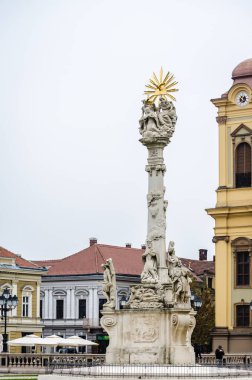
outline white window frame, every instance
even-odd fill
[[[32,318],[32,293],[34,290],[35,289],[31,286],[26,285],[22,290],[22,310],[21,312],[22,318]],[[26,305],[28,309],[27,312],[24,313],[24,305]],[[27,302],[24,302],[24,297],[27,298]]]
[[[61,289],[55,289],[52,294],[53,298],[53,319],[59,321],[65,320],[66,318],[67,312],[66,314],[67,302],[67,294],[65,290]],[[61,319],[57,319],[57,300],[63,300],[63,318]]]
[[[75,319],[81,320],[79,318],[79,300],[81,299],[85,299],[86,301],[86,314],[85,318],[88,318],[88,312],[89,304],[88,300],[89,292],[87,289],[83,289],[77,289],[74,294],[75,296],[75,308],[76,312]]]

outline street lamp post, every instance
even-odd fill
[[[17,307],[18,302],[18,298],[16,295],[12,296],[8,288],[5,288],[1,296],[0,297],[0,305],[2,313],[2,317],[0,318],[4,319],[4,325],[3,344],[3,352],[8,352],[7,341],[7,314],[8,312],[16,307]]]

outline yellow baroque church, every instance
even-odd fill
[[[1,247],[0,248],[0,295],[2,295],[4,290],[7,289],[13,297],[15,294],[18,298],[18,305],[7,313],[7,340],[19,338],[28,334],[35,334],[41,336],[43,327],[40,316],[40,295],[41,275],[47,273],[47,269],[39,266]],[[5,328],[4,313],[1,309],[0,329],[1,347],[0,352],[3,348],[3,336]],[[26,352],[26,347],[11,346],[9,351],[13,353]]]
[[[212,103],[217,107],[217,119],[219,135],[219,185],[217,191],[217,202],[215,208],[207,208],[207,213],[215,219],[214,238],[215,247],[216,303],[215,326],[213,333],[213,349],[221,344],[226,352],[232,353],[243,352],[252,352],[252,249],[252,184],[251,180],[252,150],[252,59],[247,59],[239,64],[232,72],[233,84],[230,89],[218,98],[212,99]]]

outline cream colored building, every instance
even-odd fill
[[[7,328],[8,340],[10,340],[21,337],[28,334],[34,334],[41,335],[43,326],[40,317],[40,294],[41,276],[47,272],[47,270],[5,249],[0,247],[0,294],[4,293],[3,292],[7,287],[12,295],[17,295],[18,299],[18,306],[7,313]],[[0,320],[0,334],[4,334],[4,318]],[[22,351],[20,347],[11,347],[10,352],[18,352]]]
[[[215,323],[216,327],[213,333],[213,349],[220,343],[226,352],[252,352],[252,313],[250,309],[250,304],[252,300],[252,198],[251,175],[252,129],[252,58],[242,62],[234,69],[232,74],[233,84],[229,90],[220,97],[212,100],[217,109],[218,114],[217,119],[219,134],[219,186],[217,190],[217,202],[215,207],[207,210],[208,214],[215,219],[214,237],[216,260],[215,274],[216,300],[216,312]]]

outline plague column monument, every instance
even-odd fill
[[[164,176],[166,169],[163,156],[163,150],[169,143],[175,129],[177,118],[174,103],[167,98],[175,100],[171,93],[178,90],[174,88],[177,83],[169,72],[164,77],[162,68],[158,77],[154,74],[145,92],[147,99],[143,101],[142,115],[139,121],[140,142],[148,149],[148,162],[146,169],[148,176],[148,192],[147,196],[148,218],[146,249],[142,256],[143,268],[141,275],[141,284],[132,286],[129,299],[123,310],[115,310],[115,283],[107,279],[116,275],[104,276],[104,288],[109,289],[112,296],[103,307],[102,327],[108,332],[110,340],[106,355],[106,363],[121,364],[131,363],[180,364],[195,364],[194,351],[191,345],[191,335],[195,325],[194,313],[190,304],[190,285],[191,279],[189,270],[182,266],[181,262],[175,254],[175,247],[174,242],[170,242],[166,253],[166,210],[168,202],[165,198]]]

